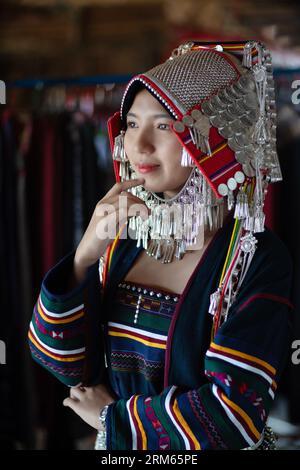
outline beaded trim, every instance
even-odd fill
[[[147,287],[142,285],[138,285],[128,281],[124,282],[126,283],[119,283],[118,287],[126,289],[140,294],[149,295],[152,297],[156,297],[160,299],[171,300],[175,302],[175,303],[178,302],[179,298],[180,298],[180,294],[167,293],[166,291],[160,291],[151,287]]]
[[[177,303],[180,297],[180,294],[175,294],[169,293],[165,291],[161,291],[148,287],[134,284],[128,281],[124,283],[119,283],[118,287],[125,289],[130,292],[138,294],[138,297],[134,319],[135,325],[138,321],[139,313],[141,305],[143,295],[152,297],[154,299],[159,299],[162,301],[166,300],[167,301],[171,301]]]

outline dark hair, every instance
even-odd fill
[[[158,98],[157,97],[144,84],[138,80],[136,80],[130,87],[127,93],[122,107],[122,110],[121,119],[125,130],[127,126],[126,121],[127,112],[128,113],[136,96],[139,92],[143,90],[147,90],[156,100]],[[168,113],[173,120],[175,118],[174,117],[170,112],[168,108],[160,101],[159,100],[160,103],[165,109]]]

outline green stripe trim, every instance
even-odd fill
[[[42,287],[40,294],[42,302],[46,309],[54,313],[63,313],[67,311],[75,308],[84,303],[83,291],[79,294],[75,296],[72,296],[71,300],[61,302],[63,301],[58,300],[56,301],[50,300],[45,292]]]
[[[54,339],[50,335],[46,335],[40,332],[34,320],[34,318],[32,322],[34,330],[38,338],[47,346],[64,351],[66,351],[80,348],[84,347],[84,336],[82,333],[78,336],[74,338],[59,340]]]
[[[126,406],[127,400],[121,399],[112,404],[110,417],[111,417],[110,429],[111,433],[110,439],[111,445],[111,450],[131,450],[132,448],[131,430],[128,416],[128,412]]]
[[[165,408],[165,393],[162,397],[162,395],[154,396],[151,402],[151,405],[153,409],[155,414],[167,433],[170,439],[170,448],[173,450],[184,450],[185,446],[182,438],[173,424]]]
[[[152,331],[159,334],[167,334],[170,325],[171,319],[161,317],[159,314],[148,313],[140,310],[139,315],[138,321],[138,325],[143,327],[150,331],[155,330],[157,331]],[[123,322],[127,323],[132,327],[132,320],[134,316],[134,312],[135,306],[132,307],[132,312],[125,311],[120,311],[115,315],[111,321],[123,323]],[[153,328],[153,324],[155,324],[155,328]]]
[[[271,397],[268,392],[269,388],[270,388],[268,383],[265,379],[253,372],[249,371],[245,371],[242,369],[224,362],[225,361],[210,358],[206,358],[205,363],[205,369],[209,371],[227,373],[231,376],[239,383],[244,382],[248,385],[262,397],[264,401],[269,407],[273,401]]]
[[[53,371],[53,369],[44,364],[32,351],[31,355],[35,362],[36,362],[46,370],[56,377],[59,381],[68,386],[74,386],[78,384],[82,381],[82,377],[79,376],[77,377],[66,376],[57,372]]]
[[[209,410],[209,414],[216,425],[219,431],[222,436],[224,441],[230,449],[240,449],[245,447],[248,445],[236,427],[229,419],[226,414],[221,405],[214,396],[211,390],[209,384],[204,384],[198,391],[200,397],[206,410]]]

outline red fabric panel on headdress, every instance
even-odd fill
[[[205,177],[218,198],[222,197],[218,192],[218,186],[222,183],[226,184],[229,178],[234,177],[234,174],[238,171],[242,171],[242,165],[236,161],[234,152],[228,145],[227,140],[219,134],[216,128],[212,127],[211,126],[209,139],[210,141],[212,156],[209,156],[197,149],[192,140],[188,129],[181,133],[176,132],[173,128],[174,132],[181,143],[192,157],[200,170]]]
[[[120,116],[120,112],[115,112],[114,115],[109,118],[107,122],[107,126],[110,144],[111,152],[113,155],[115,137],[119,135],[122,129],[121,119]],[[119,174],[119,162],[113,160],[114,171],[116,180],[118,182],[122,181],[121,180]]]

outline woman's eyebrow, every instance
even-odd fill
[[[169,114],[165,113],[160,113],[158,114],[153,114],[152,117],[157,118],[165,118],[172,119],[172,118]],[[133,117],[137,118],[138,117],[135,113],[129,112],[127,113],[127,117]]]

